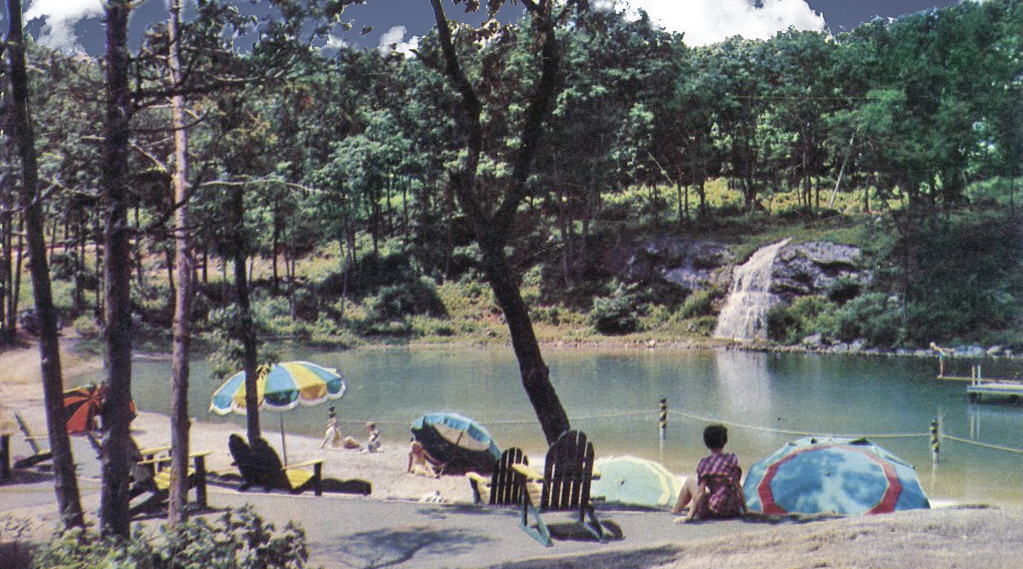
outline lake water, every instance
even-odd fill
[[[941,416],[943,433],[963,440],[1023,450],[1023,409],[1002,405],[968,403],[964,383],[936,381],[936,360],[918,358],[757,353],[725,350],[590,350],[548,349],[545,354],[554,384],[574,427],[589,434],[599,456],[631,454],[659,460],[676,473],[692,472],[698,459],[706,453],[700,434],[709,420],[729,425],[729,450],[738,453],[744,468],[802,434],[866,435],[916,466],[925,491],[933,502],[987,502],[1023,508],[1023,454],[947,439],[943,440],[940,465],[932,465],[927,432],[932,419]],[[348,385],[347,394],[335,404],[345,432],[361,437],[365,420],[377,420],[387,441],[407,443],[409,423],[424,412],[454,410],[485,424],[501,447],[520,446],[531,454],[542,455],[547,446],[522,387],[511,348],[430,347],[349,350],[328,352],[309,350],[282,354],[282,359],[306,359],[342,370]],[[140,409],[167,414],[170,397],[170,360],[138,359],[133,372],[134,397]],[[218,417],[207,412],[209,399],[218,382],[208,379],[208,368],[203,360],[193,363],[190,393],[190,414],[202,421],[232,421],[244,430],[244,417]],[[291,410],[283,416],[287,433],[321,437],[328,410],[323,406]],[[666,442],[660,442],[658,426],[659,399],[666,398],[670,410]],[[261,424],[268,435],[279,429],[277,413],[265,412]],[[99,377],[78,378],[76,384]]]

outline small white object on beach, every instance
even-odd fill
[[[419,500],[419,502],[424,503],[440,503],[444,502],[444,499],[440,492],[436,490],[423,495]]]

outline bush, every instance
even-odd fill
[[[437,293],[435,285],[431,279],[424,277],[423,278],[382,287],[371,301],[373,319],[378,321],[404,318],[408,316],[424,314],[438,318],[447,316],[446,310]]]
[[[722,294],[721,289],[715,287],[696,291],[689,295],[685,300],[681,309],[681,316],[686,319],[711,315],[713,311],[713,301]]]
[[[306,567],[308,557],[304,530],[290,522],[278,533],[272,525],[263,521],[249,505],[237,510],[229,511],[211,524],[203,518],[193,518],[173,528],[164,527],[159,537],[139,528],[130,541],[100,536],[89,530],[74,528],[56,537],[37,552],[31,567],[39,569],[107,569],[113,567],[147,569],[181,569],[201,567],[208,569],[294,569]]]
[[[843,341],[851,341],[857,339],[864,339],[871,345],[889,347],[897,345],[902,337],[902,319],[900,318],[897,300],[879,292],[865,294],[846,303],[837,315],[837,337]]]
[[[639,320],[636,309],[636,302],[633,295],[625,291],[623,286],[619,286],[611,296],[606,298],[598,298],[594,300],[593,307],[588,316],[588,321],[599,333],[611,335],[619,335],[631,333],[638,330]]]
[[[835,304],[826,299],[818,296],[806,296],[796,298],[790,306],[776,305],[769,309],[767,315],[767,329],[769,339],[786,344],[794,344],[799,342],[805,337],[815,333],[819,333],[827,337],[833,336],[837,326],[835,322]]]

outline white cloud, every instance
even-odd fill
[[[737,34],[749,39],[767,39],[791,26],[801,30],[824,31],[825,19],[811,9],[805,0],[761,0],[762,7],[757,8],[751,0],[631,0],[631,7],[644,9],[654,22],[673,32],[683,32],[685,42],[689,45],[705,45],[718,42]]]
[[[25,22],[44,17],[44,24],[39,38],[35,38],[38,43],[52,49],[67,52],[84,52],[74,29],[75,24],[84,18],[102,17],[104,13],[102,0],[33,0],[24,14]]]
[[[380,54],[386,57],[395,51],[407,57],[411,55],[412,50],[418,49],[420,36],[413,36],[406,41],[404,38],[408,32],[407,27],[400,25],[392,27],[386,32],[380,36],[378,50]]]

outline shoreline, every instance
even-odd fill
[[[288,462],[323,458],[325,478],[367,480],[373,485],[370,496],[336,495],[321,504],[345,504],[325,514],[293,508],[311,499],[309,493],[293,497],[282,493],[244,492],[214,483],[211,487],[211,503],[221,506],[252,501],[261,505],[259,511],[280,525],[290,517],[308,529],[313,565],[332,568],[355,566],[336,559],[337,543],[366,538],[365,512],[399,512],[371,522],[382,534],[399,536],[411,528],[420,536],[433,524],[451,524],[456,532],[481,531],[478,543],[459,552],[456,563],[442,557],[437,562],[428,547],[401,563],[400,567],[504,567],[517,569],[559,567],[680,569],[713,566],[725,569],[757,566],[870,568],[960,567],[965,560],[994,569],[1015,569],[1019,535],[1023,534],[1023,512],[993,506],[943,505],[936,508],[865,517],[728,521],[699,523],[692,527],[674,525],[666,512],[639,514],[613,511],[607,516],[630,528],[624,540],[608,545],[561,541],[546,555],[503,514],[471,507],[471,487],[463,476],[443,476],[439,479],[406,474],[407,446],[385,441],[380,453],[363,454],[352,450],[319,449],[321,441],[307,436],[287,435]],[[6,414],[17,408],[38,435],[46,431],[37,350],[21,348],[0,352],[0,361],[11,373],[0,385],[0,405]],[[57,515],[52,485],[36,475],[31,485],[43,493],[27,504],[23,481],[0,485],[0,491],[15,490],[4,496],[0,518],[33,520],[33,531],[16,539],[38,543],[49,539]],[[209,470],[230,473],[234,469],[226,445],[227,435],[244,430],[236,425],[193,420],[190,436],[190,449],[214,451],[208,458]],[[144,447],[168,443],[169,416],[142,411],[132,425],[132,433]],[[73,437],[78,462],[95,476],[83,476],[83,505],[93,518],[98,492],[97,459],[80,437]],[[101,361],[71,353],[73,342],[62,342],[65,377],[103,367]],[[268,420],[263,435],[279,450],[280,437]],[[24,453],[22,437],[12,436],[13,454]],[[493,527],[479,528],[475,520],[497,518]],[[600,348],[639,349],[645,346],[604,345]],[[642,520],[650,535],[632,528]],[[148,352],[135,357],[160,358],[167,356]],[[441,503],[420,503],[439,494]]]

